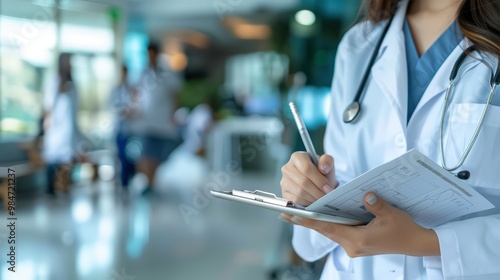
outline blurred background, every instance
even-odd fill
[[[293,151],[304,149],[288,107],[289,101],[296,101],[319,154],[323,152],[322,140],[329,110],[328,98],[337,46],[343,33],[355,22],[360,0],[80,0],[0,0],[0,160],[1,172],[0,261],[0,279],[318,279],[323,262],[307,263],[295,255],[291,246],[292,226],[277,220],[279,213],[212,198],[208,190],[258,189],[280,195],[281,166],[285,164]],[[9,271],[7,216],[16,216],[15,272]],[[8,208],[14,196],[8,193],[8,167],[15,172],[15,207]]]

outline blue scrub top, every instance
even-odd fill
[[[446,30],[432,45],[420,58],[414,43],[410,28],[407,20],[405,19],[403,27],[405,38],[406,53],[408,72],[408,111],[407,120],[409,121],[416,107],[434,76],[446,59],[463,39],[463,35],[460,30],[456,21],[449,26]]]

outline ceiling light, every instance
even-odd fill
[[[264,40],[269,38],[271,34],[271,30],[269,26],[265,25],[242,24],[239,24],[241,25],[237,25],[233,30],[233,34],[240,39],[253,40]]]
[[[295,19],[299,24],[307,26],[310,26],[314,24],[316,20],[316,16],[315,15],[312,11],[308,10],[300,10],[302,11],[298,11],[295,15]]]

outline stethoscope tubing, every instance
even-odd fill
[[[343,119],[344,123],[350,123],[355,121],[358,117],[361,110],[361,103],[360,101],[370,74],[372,66],[374,65],[381,47],[383,41],[392,23],[393,17],[391,17],[388,22],[383,31],[381,36],[376,45],[371,57],[367,68],[363,75],[360,86],[357,91],[354,99],[352,103],[348,106],[344,112]]]
[[[446,171],[452,172],[458,169],[462,166],[473,147],[479,135],[480,131],[483,126],[486,115],[495,95],[496,88],[500,83],[500,60],[496,72],[491,81],[489,95],[481,116],[480,120],[477,125],[473,135],[460,159],[456,165],[452,167],[448,167],[446,163],[444,148],[444,128],[445,116],[449,106],[451,94],[455,85],[455,81],[458,71],[466,56],[475,50],[475,46],[471,46],[463,52],[456,62],[450,75],[450,83],[446,91],[444,103],[442,111],[440,129],[440,149],[442,166]]]
[[[462,166],[473,147],[479,135],[480,131],[483,126],[486,115],[495,95],[496,88],[500,83],[500,59],[494,76],[492,76],[489,96],[484,108],[480,119],[472,137],[463,154],[456,165],[452,167],[448,167],[446,163],[443,139],[444,135],[444,125],[446,113],[450,104],[450,99],[455,85],[455,81],[461,66],[468,55],[469,56],[472,52],[476,51],[476,47],[473,45],[463,51],[455,63],[450,74],[450,82],[446,91],[441,118],[440,129],[440,148],[442,167],[446,170],[451,172],[456,170]],[[366,86],[371,70],[374,65],[382,44],[392,23],[393,17],[391,17],[385,27],[372,55],[367,68],[364,73],[359,87],[354,98],[353,102],[348,105],[343,114],[343,119],[344,123],[352,123],[359,118],[359,115],[361,111],[361,98]]]

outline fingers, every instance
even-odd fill
[[[296,169],[291,171],[299,171],[303,175],[318,188],[321,192],[325,193],[333,190],[325,176],[318,169],[312,162],[308,154],[304,152],[296,152],[291,157],[290,161]],[[327,168],[331,166],[333,169],[333,158],[329,163],[325,156],[323,156],[323,161],[327,161],[322,165],[328,165]],[[302,178],[295,177],[297,183],[305,183]],[[327,189],[324,187],[327,186]]]
[[[303,206],[307,206],[322,197],[327,193],[333,190],[335,188],[330,183],[325,175],[326,174],[334,174],[333,158],[329,156],[322,156],[319,160],[320,168],[314,165],[310,158],[309,154],[305,152],[295,152],[291,157],[288,163],[282,167],[282,172],[283,176],[280,183],[282,190],[282,197]]]
[[[290,218],[293,216],[288,214],[282,213],[278,216],[278,219],[282,220],[280,221],[291,223]]]
[[[284,198],[294,202],[301,205],[306,206],[324,196],[326,192],[322,190],[313,182],[307,177],[298,170],[295,166],[291,165],[287,165],[282,169],[283,177],[280,183],[282,187],[282,194]],[[326,177],[323,181],[327,182]]]
[[[357,235],[355,227],[339,224],[310,219],[308,219],[303,217],[287,215],[288,214],[281,214],[279,218],[280,220],[294,224],[312,229],[329,238],[337,242],[344,240]]]
[[[319,158],[318,164],[318,168],[323,175],[326,176],[327,179],[330,183],[329,187],[330,185],[334,190],[338,185],[338,181],[336,180],[335,171],[335,165],[333,157],[325,154]]]
[[[329,172],[334,170],[334,162],[333,157],[325,154],[319,158],[318,164],[318,168],[323,175],[327,175]]]

